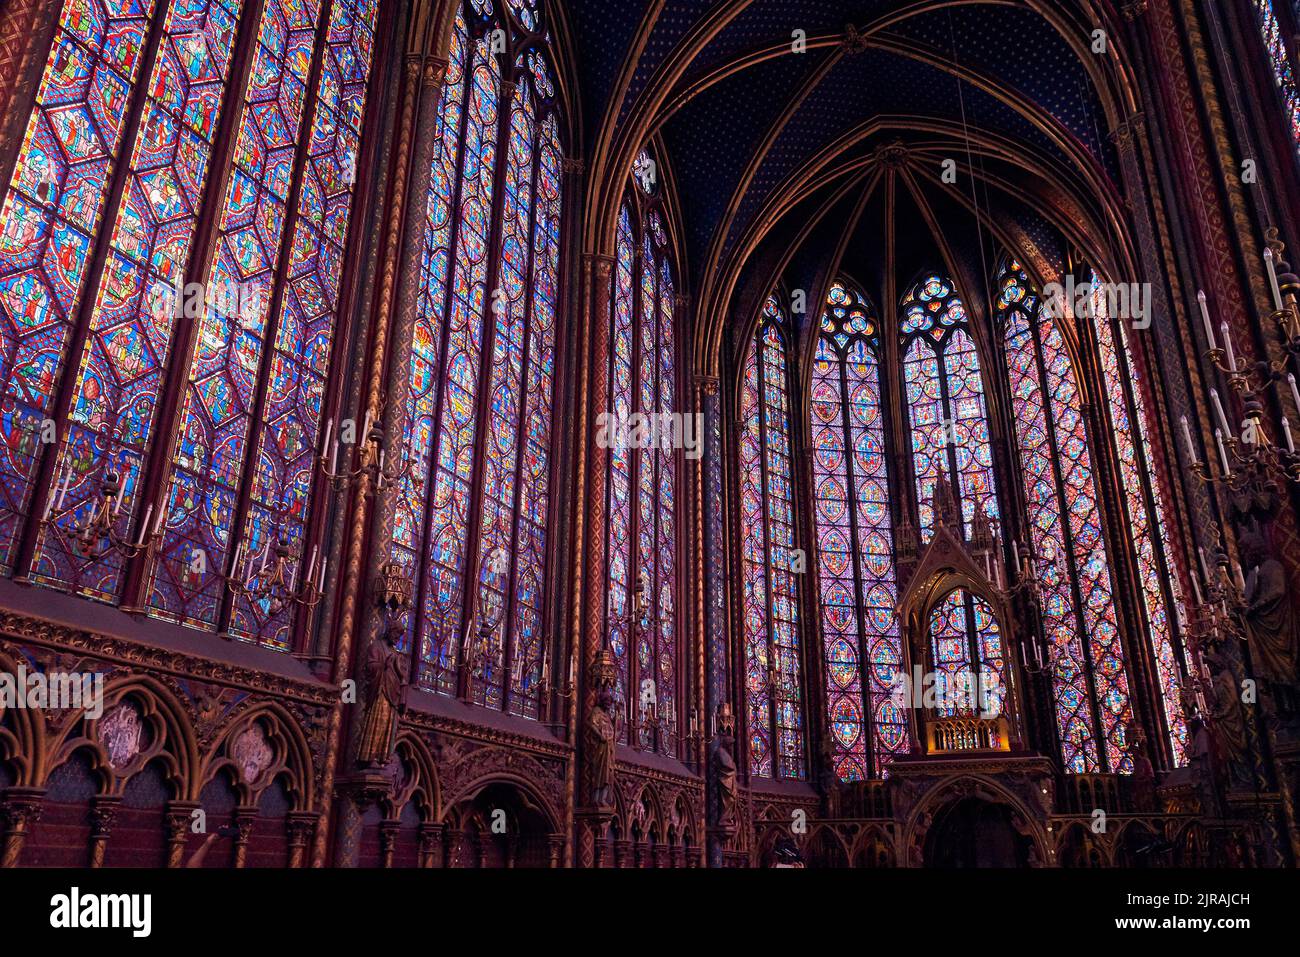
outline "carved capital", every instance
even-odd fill
[[[1127,22],[1133,22],[1148,11],[1148,0],[1129,0],[1121,6],[1121,13]]]
[[[708,396],[715,396],[719,393],[720,383],[719,378],[715,376],[696,375],[695,379],[696,385],[702,394]]]
[[[600,254],[588,254],[588,258],[591,263],[598,280],[603,283],[608,282],[612,275],[615,262],[615,258],[611,256]]]
[[[445,79],[449,63],[448,59],[441,57],[427,57],[424,61],[422,83],[426,88],[433,87],[441,87]]]
[[[1110,138],[1122,153],[1130,152],[1135,148],[1136,140],[1145,130],[1145,115],[1139,111],[1129,116],[1111,132]]]

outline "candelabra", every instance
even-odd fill
[[[353,451],[359,463],[352,469],[340,468],[338,460],[343,429],[336,436],[332,419],[327,422],[318,460],[319,468],[333,489],[340,490],[350,487],[364,474],[372,475],[376,489],[381,491],[408,474],[412,465],[412,459],[407,458],[399,469],[389,472],[385,467],[386,452],[383,446],[383,433],[369,411],[362,430],[363,442]]]
[[[311,608],[318,604],[324,592],[324,579],[327,561],[318,561],[319,549],[314,546],[305,576],[298,582],[293,544],[286,536],[280,536],[273,544],[269,543],[262,549],[262,561],[256,572],[251,572],[253,556],[246,556],[245,542],[241,541],[232,557],[230,575],[224,576],[228,589],[251,603],[264,606],[273,617],[292,604]],[[242,574],[236,573],[242,563],[245,567]]]
[[[1208,393],[1214,416],[1215,456],[1219,470],[1199,459],[1186,416],[1180,418],[1183,441],[1194,473],[1206,483],[1223,485],[1231,494],[1236,511],[1243,517],[1254,511],[1269,513],[1277,502],[1277,482],[1282,479],[1300,484],[1300,462],[1289,418],[1283,414],[1278,425],[1286,450],[1273,445],[1264,426],[1266,398],[1285,379],[1292,402],[1300,411],[1300,387],[1293,367],[1300,367],[1300,304],[1297,300],[1300,282],[1285,262],[1279,263],[1286,272],[1278,274],[1280,245],[1272,237],[1263,252],[1274,308],[1267,318],[1282,334],[1284,354],[1278,358],[1247,362],[1239,361],[1227,321],[1215,326],[1204,291],[1197,296],[1208,347],[1204,354],[1207,361],[1224,375],[1229,386],[1240,399],[1244,415],[1239,437],[1227,417],[1219,390],[1211,388]]]
[[[153,505],[149,506],[140,524],[137,541],[131,541],[116,530],[116,522],[124,500],[121,476],[117,471],[108,468],[102,475],[98,490],[98,499],[86,503],[89,507],[83,516],[76,520],[70,530],[64,531],[53,518],[54,512],[62,506],[73,480],[74,467],[70,467],[61,483],[56,480],[55,489],[48,499],[42,523],[68,542],[72,550],[85,559],[99,559],[109,551],[115,551],[129,559],[151,550],[161,534],[162,512],[154,519]]]
[[[573,696],[576,686],[576,676],[577,662],[576,655],[570,657],[570,665],[567,677],[563,684],[553,687],[550,678],[550,667],[551,661],[550,650],[548,647],[543,654],[542,665],[538,683],[539,694],[544,697],[553,692],[559,697],[567,700]]]
[[[1012,546],[1014,565],[1016,569],[1016,580],[1002,590],[1008,601],[1022,595],[1040,615],[1043,604],[1043,595],[1049,586],[1050,582],[1032,549],[1013,539]],[[1045,661],[1035,629],[1025,629],[1025,637],[1021,640],[1026,653],[1022,654],[1024,670],[1032,674],[1040,674],[1054,668],[1059,652],[1054,644],[1049,643]],[[1057,565],[1060,555],[1053,542],[1045,540],[1043,544],[1045,553],[1040,557],[1046,567],[1057,568],[1058,579],[1061,574]]]

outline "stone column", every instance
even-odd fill
[[[122,799],[114,796],[98,795],[92,801],[90,813],[91,823],[91,849],[90,868],[98,868],[103,866],[107,843]]]
[[[165,823],[167,838],[167,868],[179,868],[183,866],[185,848],[194,823],[194,811],[200,809],[198,802],[171,801],[166,804]]]
[[[26,838],[40,817],[45,793],[43,789],[11,787],[6,790],[0,800],[0,825],[2,825],[3,841],[0,845],[0,869],[17,867]]]

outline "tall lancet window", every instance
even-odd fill
[[[1294,143],[1300,150],[1300,92],[1291,63],[1285,38],[1274,5],[1277,0],[1253,0],[1272,75],[1279,92],[1287,123]]]
[[[676,753],[680,736],[678,657],[679,607],[678,586],[678,485],[683,459],[679,395],[674,276],[661,177],[649,152],[642,152],[633,169],[633,185],[621,212],[617,234],[609,375],[610,415],[605,422],[609,473],[608,579],[607,634],[616,660],[620,739],[640,749]]]
[[[550,43],[538,4],[516,0],[505,6],[466,1],[457,14],[439,111],[426,210],[420,292],[409,370],[392,557],[410,569],[417,592],[407,631],[419,687],[451,693],[463,676],[466,694],[476,703],[532,717],[538,714],[541,674],[547,665],[543,629],[550,480],[551,421],[562,214],[560,120],[548,50]]]
[[[903,659],[896,610],[898,595],[895,571],[884,412],[879,363],[880,338],[877,317],[863,294],[845,282],[835,282],[828,295],[812,369],[810,410],[813,451],[813,498],[816,522],[822,633],[827,675],[827,706],[836,775],[845,782],[883,775],[890,759],[907,747],[907,719],[894,701],[893,690]]]
[[[960,505],[965,532],[970,536],[976,514],[996,520],[998,509],[987,416],[978,355],[970,330],[967,313],[950,280],[933,274],[917,284],[903,299],[900,328],[907,404],[910,416],[913,465],[917,487],[922,539],[928,541],[934,526],[933,500],[935,487],[940,475],[954,490]]]
[[[1148,432],[1148,419],[1140,378],[1134,365],[1125,323],[1108,315],[1105,288],[1094,272],[1092,309],[1098,353],[1124,494],[1123,506],[1129,523],[1126,538],[1133,543],[1141,587],[1142,606],[1161,696],[1162,710],[1174,764],[1186,764],[1187,730],[1181,703],[1187,665],[1179,615],[1170,611],[1182,606],[1178,580],[1170,565],[1171,551],[1164,500],[1156,474]]]
[[[739,467],[743,589],[742,602],[751,773],[761,777],[802,779],[806,776],[799,610],[797,586],[790,416],[786,335],[788,330],[785,313],[774,296],[767,300],[757,333],[747,349],[741,382]]]
[[[1030,550],[1042,584],[1043,620],[1047,635],[1057,731],[1066,769],[1081,773],[1132,771],[1132,761],[1125,736],[1133,714],[1089,439],[1075,369],[1059,323],[1043,305],[1020,264],[1009,261],[999,275],[997,309],[1006,356],[1014,422],[1029,521]]]
[[[227,583],[251,586],[266,562],[300,586],[322,570],[307,560],[314,452],[340,311],[357,163],[375,42],[378,0],[144,0],[128,3],[67,0],[0,216],[0,375],[7,389],[0,418],[0,566],[44,585],[149,611],[159,617],[287,649],[295,604],[273,589],[252,600]]]

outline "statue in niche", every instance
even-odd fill
[[[1298,638],[1296,615],[1290,599],[1286,574],[1282,564],[1271,552],[1262,534],[1252,529],[1240,537],[1239,546],[1242,563],[1245,568],[1245,606],[1242,616],[1254,668],[1260,676],[1272,684],[1289,687],[1296,683]]]
[[[396,646],[399,629],[395,626],[389,628],[369,646],[364,669],[367,687],[366,712],[362,726],[357,761],[362,768],[384,768],[392,755],[400,715],[405,711],[404,691],[407,679],[407,658]]]
[[[595,703],[588,717],[584,738],[585,748],[589,766],[591,805],[597,808],[609,808],[614,806],[613,797],[616,732],[614,721],[611,713],[614,703],[613,689],[606,682],[599,682]]]
[[[709,745],[709,755],[710,767],[716,782],[718,797],[718,812],[717,827],[730,831],[736,829],[738,796],[737,787],[737,766],[732,752],[735,746],[734,727],[730,706],[725,703],[719,710],[715,734]]]

